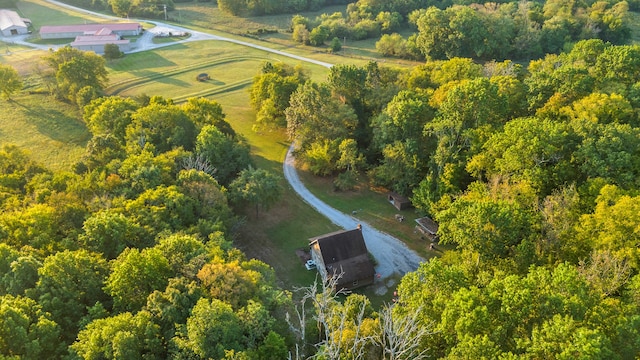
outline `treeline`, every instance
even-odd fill
[[[480,60],[534,59],[550,53],[558,53],[575,42],[586,39],[598,39],[615,44],[624,44],[630,37],[628,12],[629,2],[605,2],[579,3],[560,0],[551,0],[544,2],[516,2],[473,4],[453,4],[443,2],[422,7],[404,7],[393,2],[374,5],[367,1],[359,1],[348,5],[345,13],[324,14],[313,19],[297,16],[292,19],[292,39],[297,42],[320,47],[333,38],[359,40],[370,38],[381,38],[375,45],[381,55],[417,59],[441,60],[456,57],[469,57]],[[396,33],[408,27],[416,28],[417,32],[406,39]]]
[[[402,280],[394,313],[410,316],[418,321],[418,328],[432,332],[417,342],[416,353],[435,358],[552,358],[569,357],[634,359],[640,352],[640,291],[640,258],[638,228],[640,221],[640,46],[614,46],[597,39],[578,42],[569,52],[532,61],[526,69],[509,61],[478,64],[465,58],[429,62],[409,70],[391,69],[371,63],[366,66],[338,65],[331,67],[327,82],[316,83],[295,75],[295,70],[271,65],[255,78],[250,93],[259,115],[259,126],[285,126],[296,146],[297,158],[316,175],[333,175],[335,190],[348,190],[365,181],[409,196],[418,211],[438,221],[440,243],[455,245],[456,250],[444,253],[441,260],[432,260]],[[289,96],[289,103],[278,109],[279,100]],[[295,92],[287,83],[298,81]]]
[[[62,2],[72,5],[87,9],[93,9],[101,11],[110,11],[114,14],[123,18],[134,17],[152,18],[159,19],[164,19],[165,13],[165,6],[167,11],[171,11],[175,9],[175,4],[173,0],[66,0]]]
[[[236,16],[255,16],[298,12],[302,11],[317,10],[325,6],[340,4],[347,4],[349,0],[217,0],[218,7],[223,11]]]

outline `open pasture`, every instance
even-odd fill
[[[254,76],[259,73],[264,62],[285,62],[294,66],[302,63],[297,60],[255,49],[250,48],[223,41],[206,41],[181,43],[153,51],[130,54],[121,59],[108,63],[110,84],[106,90],[109,94],[125,96],[148,95],[159,95],[173,99],[179,103],[190,97],[207,97],[214,98],[218,95],[243,89],[249,86]],[[327,70],[323,67],[307,64],[302,64],[305,68],[309,68],[312,78],[325,79]],[[205,81],[197,81],[196,76],[201,73],[207,73],[211,79]]]
[[[80,159],[85,150],[86,144],[90,137],[90,133],[82,121],[76,106],[63,103],[53,100],[48,95],[34,94],[36,95],[21,94],[13,97],[11,101],[0,100],[0,146],[6,144],[13,144],[28,151],[31,157],[36,161],[54,170],[72,170],[72,166]]]

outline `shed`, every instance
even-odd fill
[[[316,262],[317,268],[324,281],[333,276],[342,273],[342,276],[337,280],[336,287],[337,291],[342,289],[349,290],[374,283],[375,270],[367,249],[362,232],[361,227],[351,230],[343,230],[330,233],[309,239],[309,243],[311,250],[311,257]]]
[[[387,194],[387,198],[390,203],[399,210],[403,210],[408,209],[412,207],[411,201],[407,198],[399,194],[392,192],[391,192]]]
[[[10,10],[0,9],[0,31],[3,36],[22,35],[30,33],[29,32],[27,23],[30,23],[30,20],[21,18],[17,12]]]
[[[415,228],[416,232],[420,234],[433,242],[438,241],[438,237],[437,233],[438,229],[438,224],[430,218],[425,216],[415,220],[417,224]]]

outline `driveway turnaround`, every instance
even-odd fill
[[[334,224],[345,229],[355,229],[359,223],[362,227],[363,235],[369,252],[373,255],[377,263],[376,271],[380,278],[384,279],[395,274],[400,275],[416,270],[421,262],[426,261],[398,239],[376,229],[364,222],[331,207],[319,199],[308,190],[301,181],[297,173],[295,166],[295,159],[293,155],[293,145],[291,145],[286,156],[283,167],[285,177],[293,189],[301,198],[320,213],[327,217]]]

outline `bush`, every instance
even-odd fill
[[[103,57],[107,60],[111,60],[120,58],[124,56],[124,54],[116,44],[106,44],[104,48],[104,52]]]
[[[342,191],[347,191],[355,189],[359,179],[357,172],[353,171],[346,171],[346,172],[339,174],[337,178],[333,182],[334,189]]]

